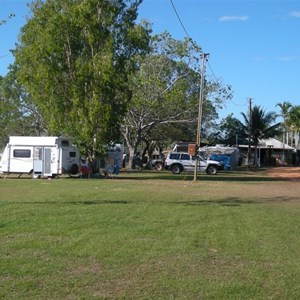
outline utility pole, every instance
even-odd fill
[[[248,168],[250,167],[251,153],[251,139],[252,123],[252,100],[253,99],[249,98],[249,105],[248,122],[248,151],[247,155],[248,159]]]
[[[195,160],[194,177],[194,181],[198,180],[197,179],[197,169],[199,162],[198,151],[200,147],[201,139],[202,116],[203,103],[204,89],[205,67],[205,63],[206,63],[208,59],[209,53],[202,53],[200,57],[202,58],[202,63],[201,72],[200,77],[201,75],[200,82],[199,102],[198,113],[197,131],[196,144],[196,153]]]

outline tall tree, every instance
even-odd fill
[[[129,149],[131,159],[136,152],[139,145],[143,141],[147,144],[165,129],[169,132],[174,123],[177,131],[183,126],[186,128],[189,126],[195,127],[198,111],[199,85],[200,81],[199,72],[199,63],[201,48],[189,39],[181,41],[175,40],[169,33],[165,32],[152,37],[150,45],[150,53],[145,56],[136,56],[135,60],[139,70],[130,78],[130,82],[133,94],[133,98],[122,127],[122,133]],[[217,87],[212,88],[213,84],[206,83],[204,107],[205,115],[206,120],[210,120],[209,113],[213,111],[213,107],[209,99],[209,94],[216,91]]]
[[[288,145],[289,137],[288,126],[289,114],[292,107],[292,105],[290,102],[286,101],[285,101],[281,103],[278,103],[275,105],[279,107],[281,111],[279,115],[279,116],[283,118],[283,121],[281,125],[283,130],[283,143],[287,143]]]
[[[41,133],[45,133],[45,129],[43,120],[32,100],[29,94],[25,90],[23,86],[19,84],[16,75],[17,66],[15,64],[10,66],[8,74],[4,77],[0,79],[0,125],[1,129],[0,136],[0,147],[6,144],[10,135],[40,135]]]
[[[236,145],[240,144],[245,143],[245,140],[247,137],[244,126],[240,120],[234,117],[232,113],[225,117],[227,118],[222,119],[220,124],[219,125],[220,132],[216,134],[217,138],[216,139],[216,143],[218,143],[230,145]]]
[[[48,125],[49,133],[58,135],[65,134],[71,135],[87,156],[92,158],[97,150],[101,150],[101,145],[119,137],[119,126],[131,97],[127,76],[133,70],[134,66],[131,62],[132,55],[143,52],[147,48],[148,42],[148,32],[144,27],[135,24],[138,6],[142,0],[45,0],[36,0],[31,4],[32,16],[21,30],[20,42],[16,50],[16,60],[20,67],[19,78],[33,98]]]
[[[268,138],[276,136],[280,131],[280,122],[275,124],[276,118],[276,112],[267,112],[259,106],[254,106],[251,111],[249,116],[243,113],[241,113],[244,119],[244,130],[251,138],[254,144],[255,148],[254,164],[258,163],[257,162],[257,149],[260,139]],[[249,134],[249,127],[250,129],[250,136]]]
[[[300,106],[298,105],[296,106],[294,106],[290,109],[289,114],[288,125],[293,134],[293,138],[292,145],[293,146],[299,149],[300,149]]]

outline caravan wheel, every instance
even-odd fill
[[[72,164],[70,170],[71,174],[73,175],[78,174],[79,170],[79,166],[76,164]]]

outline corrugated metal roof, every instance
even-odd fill
[[[279,149],[292,150],[296,150],[296,148],[290,146],[274,138],[270,138],[268,139],[263,139],[259,140],[259,145],[257,145],[261,148],[266,148]],[[244,145],[239,145],[240,148],[244,148],[249,146],[246,144]],[[251,149],[252,148],[255,146],[251,145]]]

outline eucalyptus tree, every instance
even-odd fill
[[[251,109],[250,116],[243,113],[241,113],[244,119],[244,128],[245,132],[251,139],[254,144],[255,148],[254,164],[258,163],[257,162],[257,149],[260,139],[268,138],[273,137],[280,133],[280,127],[281,123],[279,122],[276,123],[276,112],[267,112],[259,106],[255,106]]]
[[[21,30],[19,44],[15,52],[16,60],[20,68],[18,75],[20,81],[31,95],[47,124],[49,133],[57,135],[65,134],[71,135],[87,156],[92,158],[102,145],[119,138],[119,126],[131,98],[131,94],[128,84],[128,75],[133,71],[134,66],[131,62],[131,57],[137,53],[141,54],[148,46],[148,32],[146,28],[135,23],[138,7],[142,0],[44,0],[34,0],[31,5],[31,16]]]
[[[198,114],[199,84],[200,83],[199,64],[201,48],[188,38],[181,41],[175,40],[169,33],[166,32],[153,36],[150,42],[150,50],[149,54],[145,56],[137,55],[135,59],[138,69],[129,80],[133,95],[131,103],[121,128],[124,139],[129,149],[131,159],[137,151],[138,147],[142,141],[149,144],[150,140],[157,139],[158,134],[165,139],[171,136],[168,134],[180,131],[183,127],[187,132],[189,127],[192,127],[194,131],[194,140],[196,136],[196,121]],[[221,86],[216,86],[212,83],[206,82],[205,99],[203,106],[204,114],[206,120],[210,120],[209,114],[215,110],[209,99],[209,95],[216,91]],[[171,130],[175,127],[175,131]]]
[[[8,74],[0,79],[0,124],[1,128],[0,137],[0,148],[7,142],[10,135],[40,135],[45,132],[45,128],[43,120],[31,98],[22,85],[17,81],[16,74],[17,67],[15,63],[14,65],[10,65]]]

